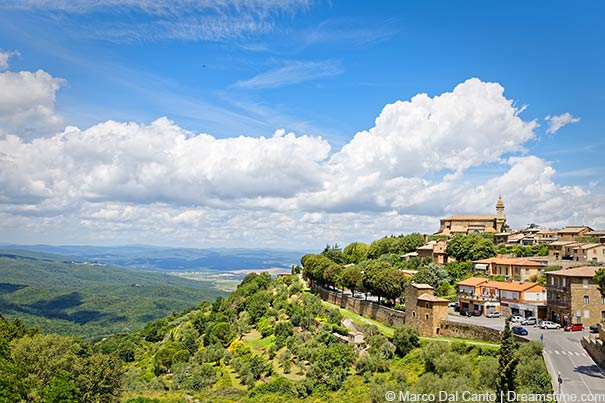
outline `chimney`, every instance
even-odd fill
[[[423,241],[425,245],[428,244],[428,236],[429,235],[425,234],[423,236]]]

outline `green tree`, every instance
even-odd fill
[[[79,401],[80,391],[74,381],[72,374],[62,371],[52,378],[48,385],[44,388],[42,392],[45,402],[60,403],[78,403]]]
[[[496,248],[492,240],[485,238],[480,238],[475,241],[470,250],[470,260],[477,260],[486,259],[492,257],[496,255]]]
[[[596,271],[594,276],[593,279],[598,286],[598,288],[602,296],[605,297],[605,269],[601,268]]]
[[[359,242],[354,242],[344,247],[343,254],[346,258],[349,263],[358,263],[366,259],[368,254],[369,248],[367,244]]]
[[[498,351],[499,368],[499,372],[497,380],[497,386],[496,391],[498,396],[507,396],[509,391],[516,391],[516,372],[518,361],[516,353],[518,345],[514,338],[510,325],[510,318],[507,318],[505,324],[504,330],[501,337],[500,347]]]
[[[408,354],[411,350],[415,348],[420,347],[420,341],[418,332],[416,328],[409,325],[405,325],[400,327],[396,327],[393,338],[393,344],[396,348],[395,352],[401,357],[403,357]]]
[[[108,403],[119,402],[121,391],[121,385],[123,377],[123,370],[119,361],[114,357],[110,355],[100,354],[94,354],[85,360],[83,372],[78,376],[77,381],[78,386],[81,392],[82,400],[88,403]]]
[[[339,283],[343,288],[347,288],[351,291],[354,297],[356,291],[363,288],[363,274],[360,269],[356,266],[350,266],[345,268],[340,272],[340,276]]]
[[[332,246],[328,244],[322,252],[321,254],[329,259],[333,262],[339,265],[347,264],[347,259],[342,250],[337,243]]]

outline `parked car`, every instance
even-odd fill
[[[458,302],[450,302],[449,304],[448,302],[448,307],[450,307],[455,308],[458,304]]]
[[[524,319],[522,317],[517,315],[513,315],[512,317],[511,315],[511,322],[515,323],[520,322]]]
[[[540,327],[543,329],[560,329],[561,327],[561,325],[557,323],[550,321],[542,321]]]
[[[513,333],[519,335],[528,335],[528,331],[524,328],[520,326],[514,326],[511,328]]]
[[[589,327],[589,331],[592,333],[598,333],[599,331],[600,325],[598,324],[594,324]]]
[[[582,331],[584,327],[583,328],[583,324],[579,323],[577,324],[571,324],[567,325],[564,327],[564,331]]]
[[[501,313],[497,311],[493,311],[487,314],[488,319],[489,318],[499,318],[501,317]]]
[[[529,317],[521,321],[521,324],[524,325],[535,325],[537,322],[537,318],[535,317]]]
[[[472,316],[472,313],[470,311],[466,310],[462,310],[460,313],[461,316],[468,316],[468,317]]]
[[[473,310],[469,316],[482,316],[482,312],[479,310]]]

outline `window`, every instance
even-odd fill
[[[584,312],[584,317],[585,319],[589,319],[590,315],[589,316],[589,312],[590,311],[586,310]]]
[[[583,288],[587,289],[588,288],[588,284],[589,280],[587,279],[583,279]]]
[[[414,310],[412,313],[413,318],[416,318],[416,313]]]
[[[602,311],[601,314],[601,318],[604,319],[605,319],[605,311]]]
[[[526,274],[529,274],[530,273],[530,269],[528,268],[526,268],[525,271]]]
[[[425,319],[428,320],[429,318],[429,314],[427,314],[429,313],[425,314]]]
[[[605,305],[605,297],[601,297],[601,304]]]
[[[585,305],[589,304],[589,296],[586,296],[586,294],[583,298],[583,302]]]

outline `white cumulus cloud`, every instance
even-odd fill
[[[563,127],[569,124],[580,122],[580,118],[574,117],[570,113],[566,112],[559,115],[555,115],[551,116],[551,115],[546,116],[545,119],[548,123],[549,126],[546,132],[550,134],[553,134]]]
[[[18,72],[7,71],[0,73],[0,127],[4,127],[6,130],[16,132],[26,137],[31,137],[33,133],[43,132],[50,133],[60,125],[62,121],[55,109],[56,93],[63,83],[62,79],[56,78],[41,69],[35,72],[22,71]]]
[[[445,214],[459,213],[492,214],[498,195],[503,194],[510,223],[517,227],[533,221],[544,225],[585,224],[597,226],[603,222],[605,198],[594,189],[557,184],[553,164],[535,155],[525,155],[524,144],[535,137],[536,121],[522,119],[521,110],[505,97],[503,86],[471,78],[448,92],[431,97],[423,94],[385,106],[372,128],[358,133],[338,151],[319,136],[293,134],[281,129],[266,137],[217,138],[209,134],[190,132],[164,117],[147,124],[107,121],[88,128],[66,127],[61,133],[28,141],[17,135],[0,136],[0,215],[1,241],[43,242],[50,237],[64,242],[155,243],[205,246],[209,245],[268,246],[301,248],[323,246],[327,242],[368,241],[386,234],[414,231],[433,232],[438,229],[438,218]],[[476,179],[471,173],[488,165],[494,169],[492,176]],[[57,82],[42,71],[26,77],[38,74],[50,83],[53,105]],[[5,108],[5,119],[14,119],[9,108]]]

